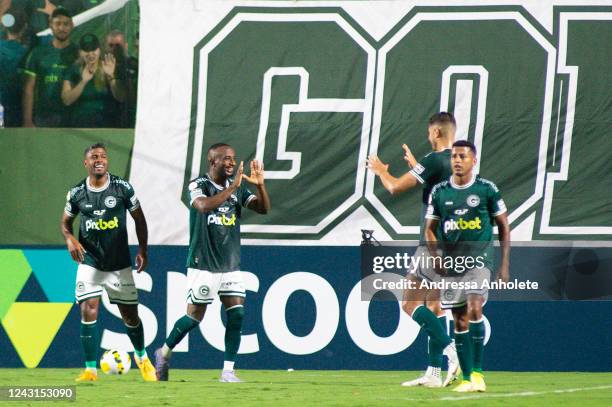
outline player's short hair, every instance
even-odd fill
[[[88,147],[84,150],[84,156],[88,156],[86,155],[91,151],[95,149],[100,148],[104,149],[106,151],[107,149],[104,143],[99,142],[94,144],[93,144]]]
[[[452,124],[452,126],[456,127],[456,122],[455,118],[452,113],[446,112],[440,112],[431,116],[429,120],[429,126],[436,124],[442,125],[447,124]]]
[[[454,142],[452,146],[453,148],[456,147],[465,147],[469,148],[472,152],[475,157],[477,154],[477,150],[475,145],[471,142],[467,140],[459,140],[455,142]]]
[[[70,14],[68,10],[62,7],[57,7],[52,13],[50,17],[51,20],[59,16],[64,16],[70,19],[72,19],[72,15]]]
[[[225,143],[214,143],[216,144],[212,144],[208,149],[208,153],[210,153],[218,148],[223,147],[231,147],[229,144]]]

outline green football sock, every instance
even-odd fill
[[[442,368],[443,352],[443,348],[440,343],[436,341],[429,337],[428,348],[428,356],[429,366]],[[438,322],[444,331],[446,331],[446,315],[437,317]]]
[[[173,328],[165,342],[168,347],[172,349],[186,336],[189,331],[199,325],[200,322],[193,318],[187,315],[185,315],[178,320],[175,324]]]
[[[451,340],[446,333],[446,331],[440,324],[436,316],[425,306],[418,306],[412,314],[412,319],[425,329],[431,339],[437,342],[442,350],[451,343]]]
[[[470,320],[469,327],[469,333],[471,338],[473,350],[473,370],[477,372],[482,372],[483,356],[484,352],[484,348],[485,328],[483,318],[482,320],[475,322]]]
[[[241,341],[241,330],[244,314],[244,308],[242,305],[238,305],[227,310],[227,321],[225,335],[225,344],[224,361],[235,361]]]
[[[447,321],[447,328],[448,336],[452,339],[454,339],[454,320],[450,318],[448,318]]]
[[[472,370],[472,363],[473,359],[472,352],[472,342],[469,331],[465,331],[463,332],[455,332],[455,343],[460,365],[463,375],[463,379],[469,381]]]
[[[97,321],[85,322],[81,320],[80,333],[80,337],[83,350],[85,357],[85,362],[86,368],[95,368],[97,364],[97,355],[99,338],[98,336]]]
[[[127,334],[131,341],[135,350],[134,352],[137,357],[141,359],[146,355],[146,352],[144,344],[144,335],[143,326],[140,318],[136,326],[132,326],[125,324],[127,332]]]

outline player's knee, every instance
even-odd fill
[[[453,314],[455,329],[456,332],[463,332],[467,330],[468,330],[469,313],[465,312],[455,312],[454,310]]]
[[[419,306],[426,306],[423,302],[419,301],[404,301],[402,304],[402,308],[404,312],[406,312],[412,319],[412,316]]]
[[[482,299],[481,299],[477,297],[476,298],[472,298],[468,301],[467,308],[467,313],[471,321],[477,321],[481,319],[482,317],[482,309],[483,303]]]
[[[124,315],[122,318],[125,324],[132,327],[135,327],[139,325],[140,321],[137,314],[133,315]]]
[[[227,328],[231,328],[240,329],[244,318],[244,306],[236,306],[227,310]]]
[[[196,321],[200,322],[203,320],[207,307],[205,304],[188,304],[187,306],[186,315],[192,319],[196,320]]]
[[[188,312],[187,315],[191,318],[199,322],[203,321],[204,313],[203,311],[191,311],[193,312]]]
[[[402,304],[402,310],[411,317],[413,313],[415,308],[416,308],[416,304],[414,302],[408,301],[403,301]]]
[[[468,312],[470,321],[479,321],[482,317],[482,308],[477,306],[476,307],[469,309]]]
[[[442,313],[441,307],[439,301],[429,301],[429,299],[426,303],[427,308],[433,313],[437,316]]]
[[[88,322],[97,320],[98,310],[98,301],[91,301],[87,300],[79,304],[80,308],[82,320]]]
[[[455,328],[454,326],[455,332],[463,332],[468,330],[469,329],[469,325],[468,324],[467,319],[455,319]]]

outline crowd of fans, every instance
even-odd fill
[[[1,25],[3,34],[0,44],[0,103],[4,110],[4,127],[77,127],[81,128],[122,127],[133,127],[135,120],[138,66],[138,59],[129,55],[125,33],[113,29],[102,39],[89,32],[76,39],[71,36],[74,28],[72,14],[99,4],[104,0],[79,0],[65,1],[61,8],[48,0],[0,0]],[[42,37],[34,35],[47,27],[53,35]],[[138,39],[136,35],[133,49],[138,50]],[[46,17],[46,25],[42,27],[41,14]]]

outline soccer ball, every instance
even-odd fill
[[[116,375],[124,375],[128,373],[131,367],[131,359],[129,354],[124,351],[110,349],[105,352],[100,360],[100,365],[101,369],[105,374]]]

